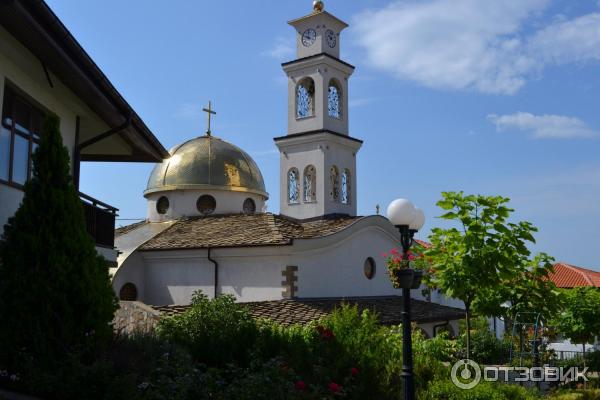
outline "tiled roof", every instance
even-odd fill
[[[116,230],[115,228],[115,237],[117,237],[128,233],[138,228],[139,227],[144,225],[148,223],[147,221],[141,221],[136,223],[135,223],[117,228]]]
[[[281,300],[246,303],[239,303],[248,307],[253,317],[269,319],[284,325],[305,324],[326,317],[337,307],[344,303],[358,306],[359,310],[369,309],[378,313],[381,324],[394,325],[401,323],[402,296],[388,296],[383,297],[336,298],[314,299],[303,299]],[[440,305],[439,304],[416,300],[412,300],[411,305],[412,321],[419,323],[452,321],[464,318],[464,310]],[[164,315],[170,316],[180,314],[187,310],[191,306],[163,306],[161,307],[153,307]]]
[[[558,288],[568,288],[592,286],[600,287],[600,272],[595,271],[579,267],[564,263],[556,263],[554,266],[554,273],[550,274],[550,278]]]
[[[167,250],[190,249],[213,247],[239,247],[289,245],[296,239],[302,239],[326,236],[341,231],[361,217],[341,217],[308,222],[299,222],[282,216],[266,213],[264,214],[242,214],[188,218],[177,221],[170,227],[141,246],[139,250]]]

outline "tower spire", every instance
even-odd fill
[[[313,10],[316,12],[322,12],[324,9],[324,2],[320,0],[314,0],[313,3]]]

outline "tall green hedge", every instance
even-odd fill
[[[57,117],[51,116],[45,120],[40,147],[33,156],[33,176],[25,186],[23,200],[18,210],[5,227],[0,243],[0,363],[7,367],[17,368],[24,362],[50,366],[61,360],[64,355],[78,351],[92,339],[105,337],[111,334],[110,322],[118,304],[109,279],[107,261],[96,253],[93,241],[87,232],[81,203],[70,176],[69,157],[67,149],[63,146]]]

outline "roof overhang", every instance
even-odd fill
[[[43,0],[0,0],[0,24],[30,51],[65,85],[76,95],[101,119],[112,129],[123,125],[130,117],[130,123],[122,130],[117,133],[132,149],[130,154],[123,155],[103,154],[82,154],[82,161],[112,161],[157,162],[169,157],[168,152],[76,40]]]

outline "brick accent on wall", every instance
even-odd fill
[[[298,270],[298,266],[288,266],[282,271],[282,275],[285,279],[282,282],[282,288],[284,289],[282,292],[282,297],[285,299],[292,299],[297,297],[298,288],[296,284],[298,278],[296,274]]]

